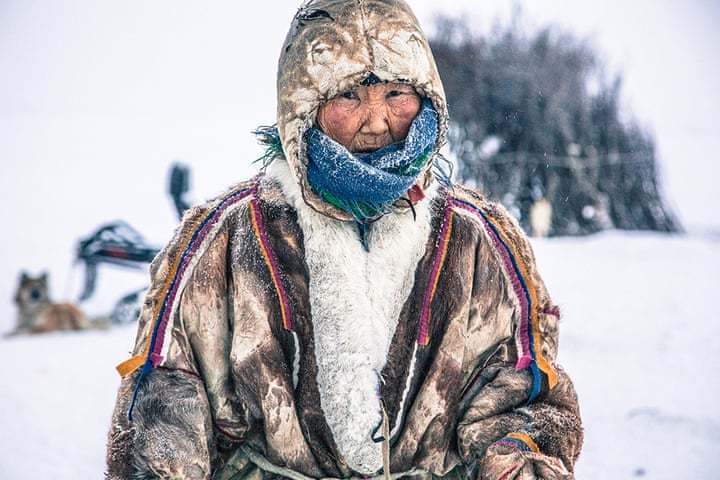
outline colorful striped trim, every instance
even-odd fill
[[[555,316],[556,318],[560,319],[561,315],[559,306],[551,306],[543,309],[542,312],[543,313],[547,315]]]
[[[206,215],[203,219],[196,219],[191,227],[180,240],[178,244],[185,245],[183,252],[170,267],[160,292],[163,302],[158,304],[151,318],[156,318],[151,330],[152,334],[147,337],[142,353],[118,365],[117,369],[121,375],[125,376],[132,373],[145,363],[149,362],[155,367],[162,362],[161,350],[165,339],[165,332],[179,287],[185,272],[188,266],[210,230],[215,226],[220,218],[227,209],[255,192],[256,186],[240,190],[229,195]]]
[[[252,219],[252,226],[259,244],[262,255],[268,269],[279,300],[282,322],[285,329],[293,331],[293,323],[289,299],[280,276],[277,258],[273,250],[270,246],[260,208],[257,198],[253,197],[250,201],[250,208]]]
[[[540,453],[540,450],[534,440],[528,434],[517,432],[510,432],[503,438],[499,440],[494,444],[502,445],[528,452]]]
[[[419,329],[417,339],[417,344],[425,346],[429,344],[429,326],[431,315],[431,306],[438,284],[441,271],[446,257],[449,240],[452,232],[452,223],[454,211],[451,207],[450,203],[447,203],[444,212],[441,228],[439,234],[431,271],[429,278],[427,287],[424,294],[421,311]]]
[[[470,212],[480,220],[493,243],[500,256],[520,305],[521,320],[516,329],[515,341],[518,352],[518,359],[516,365],[516,370],[530,369],[533,376],[533,385],[529,401],[532,402],[541,392],[543,384],[543,373],[547,380],[548,387],[552,389],[557,383],[557,374],[552,366],[542,355],[541,340],[537,310],[537,291],[528,274],[528,269],[522,260],[521,256],[516,254],[516,249],[512,248],[512,243],[497,226],[491,217],[487,215],[478,207],[470,203],[453,197],[452,204],[457,208]]]
[[[269,244],[257,196],[258,186],[256,182],[252,187],[243,189],[230,194],[202,218],[194,220],[190,227],[177,243],[185,246],[181,255],[176,258],[170,267],[159,295],[163,300],[153,313],[154,323],[145,341],[142,354],[134,356],[117,366],[118,372],[124,377],[143,367],[136,384],[127,418],[132,422],[132,412],[142,380],[152,368],[160,366],[164,360],[163,353],[169,346],[166,336],[167,325],[176,307],[175,302],[186,280],[186,272],[213,229],[221,224],[222,219],[232,208],[250,196],[250,208],[253,230],[272,279],[281,307],[282,320],[286,329],[291,330],[293,323],[287,295],[280,278],[277,259]]]

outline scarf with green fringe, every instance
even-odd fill
[[[435,147],[438,136],[438,115],[429,98],[424,98],[419,112],[413,121],[404,141],[394,143],[369,153],[352,153],[314,126],[304,133],[308,160],[307,179],[312,189],[322,200],[351,215],[358,224],[362,241],[368,224],[383,215],[390,212],[392,204],[404,195],[415,184],[420,173],[425,169]],[[267,147],[266,151],[259,161],[267,164],[276,156],[282,156],[282,147],[276,127],[263,127],[254,132]],[[447,180],[446,175],[440,175]]]
[[[389,212],[391,205],[415,184],[419,175],[426,166],[436,144],[438,132],[438,116],[429,99],[424,99],[420,111],[413,121],[404,141],[394,143],[369,153],[352,153],[317,128],[310,128],[305,135],[308,159],[307,179],[314,192],[325,201],[350,214],[358,222],[363,223]]]

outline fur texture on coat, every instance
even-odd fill
[[[180,478],[195,479],[364,477],[381,474],[382,408],[389,418],[390,471],[474,479],[521,478],[569,479],[583,442],[577,399],[569,378],[556,364],[559,313],[541,280],[528,242],[515,220],[500,206],[486,201],[480,193],[458,185],[451,189],[439,185],[428,169],[416,185],[425,195],[412,209],[402,201],[370,227],[366,252],[346,214],[317,198],[307,184],[303,136],[322,102],[357,85],[371,72],[382,80],[407,82],[432,101],[439,114],[438,151],[445,141],[448,118],[442,86],[428,44],[410,9],[400,0],[318,0],[305,3],[295,16],[281,54],[278,75],[278,125],[285,158],[275,158],[266,172],[187,212],[175,234],[151,265],[151,284],[141,312],[133,356],[117,368],[123,376],[109,434],[107,478]]]
[[[514,337],[521,310],[502,258],[480,221],[455,205],[458,200],[470,202],[487,212],[518,246],[517,261],[527,262],[538,300],[542,349],[553,362],[557,351],[557,313],[537,273],[529,246],[517,225],[501,207],[486,202],[476,193],[458,186],[453,193],[443,188],[427,198],[429,233],[416,264],[387,263],[379,273],[394,275],[406,268],[414,271],[408,294],[405,279],[392,286],[393,296],[374,303],[350,294],[364,283],[348,277],[323,277],[312,265],[322,265],[322,252],[314,251],[304,229],[318,228],[322,235],[339,235],[321,220],[299,219],[317,212],[292,200],[293,193],[284,191],[281,164],[254,182],[239,185],[228,194],[188,212],[174,239],[152,264],[153,283],[143,309],[135,351],[139,354],[157,326],[157,305],[166,305],[164,286],[187,250],[183,239],[234,192],[250,189],[253,193],[236,205],[192,259],[166,331],[162,358],[139,385],[132,423],[127,415],[138,376],[137,370],[123,379],[109,440],[109,478],[132,478],[164,477],[172,473],[180,478],[206,478],[228,467],[227,460],[240,445],[252,447],[272,463],[312,477],[347,477],[373,474],[381,459],[369,441],[381,398],[390,417],[392,472],[418,468],[441,477],[462,468],[463,476],[478,476],[478,467],[490,469],[510,457],[533,465],[535,461],[556,466],[555,478],[569,478],[583,439],[577,402],[569,377],[558,369],[558,384],[528,405],[533,379],[527,370],[516,371],[517,354]],[[432,289],[439,245],[446,250],[431,303],[426,344],[421,343],[424,300]],[[508,442],[493,446],[513,433],[527,436],[534,450],[503,453]],[[388,286],[366,269],[365,288]],[[446,244],[439,238],[449,211],[454,212]],[[334,295],[340,310],[316,296],[325,292]],[[498,460],[485,468],[487,450]],[[377,378],[369,374],[385,360]],[[396,323],[389,317],[400,308]],[[328,246],[325,259],[335,258]],[[274,252],[268,261],[266,246]]]
[[[415,206],[416,218],[408,211],[384,217],[373,223],[367,240],[368,250],[359,243],[357,226],[350,222],[339,222],[313,210],[304,203],[297,185],[291,176],[286,162],[276,161],[269,167],[269,175],[279,180],[285,196],[298,212],[298,222],[303,232],[306,264],[310,275],[309,294],[314,328],[321,406],[339,449],[349,464],[359,471],[370,473],[381,468],[381,443],[375,442],[368,433],[377,428],[382,419],[377,393],[381,379],[380,373],[386,362],[389,346],[396,327],[401,308],[410,293],[417,264],[424,253],[431,228],[430,203],[434,188]]]

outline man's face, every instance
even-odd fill
[[[398,83],[382,83],[368,86],[360,86],[351,91],[345,92],[333,98],[321,106],[317,115],[318,124],[323,132],[352,152],[369,152],[405,139],[411,124],[420,109],[421,99],[412,86]]]

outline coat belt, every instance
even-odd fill
[[[271,462],[264,456],[246,445],[242,445],[240,448],[250,461],[262,470],[295,480],[318,480],[314,477],[308,476],[289,468],[276,465]],[[324,477],[319,480],[395,480],[405,476],[416,475],[426,475],[428,471],[418,468],[414,468],[400,472],[391,473],[388,466],[381,474],[369,477],[350,477],[346,478]]]

